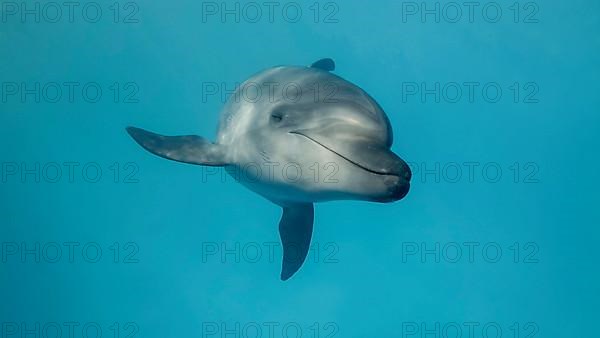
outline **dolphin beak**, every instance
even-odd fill
[[[306,129],[290,131],[290,133],[300,135],[305,137],[354,164],[370,172],[381,175],[391,175],[396,176],[408,183],[412,176],[410,168],[406,162],[384,145],[372,141],[364,135],[360,135],[360,133],[337,133],[329,131],[325,128],[318,129]]]

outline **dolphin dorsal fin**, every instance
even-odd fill
[[[330,58],[325,58],[319,60],[315,62],[309,67],[314,68],[315,68],[330,72],[335,70],[335,61]]]

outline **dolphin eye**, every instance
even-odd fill
[[[271,115],[271,120],[276,123],[280,123],[283,119],[283,114],[280,112],[273,112]]]

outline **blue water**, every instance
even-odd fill
[[[441,3],[439,15],[421,13],[420,2],[346,0],[337,2],[278,3],[271,18],[266,4],[258,1],[263,15],[256,20],[255,8],[240,7],[240,18],[212,11],[222,2],[178,1],[141,1],[117,3],[97,2],[84,17],[81,10],[88,2],[78,3],[71,20],[66,6],[60,19],[46,2],[26,1],[30,11],[39,3],[41,14],[23,14],[22,2],[1,2],[0,47],[0,157],[2,164],[0,191],[0,315],[2,337],[68,337],[71,326],[75,337],[119,337],[295,337],[299,329],[304,337],[426,337],[497,337],[570,337],[592,337],[597,330],[598,300],[598,149],[600,3],[591,0],[478,3],[471,18],[464,3],[457,3],[463,12],[458,21],[454,7]],[[336,60],[335,73],[361,86],[381,104],[391,121],[395,136],[393,150],[412,164],[414,177],[408,197],[391,205],[349,201],[317,204],[312,252],[301,270],[286,283],[279,280],[281,252],[277,225],[281,209],[228,178],[200,167],[167,161],[144,152],[124,131],[125,126],[135,125],[165,134],[198,134],[214,140],[223,93],[261,69],[283,64],[306,65],[326,56]],[[294,8],[299,6],[303,11],[296,22]],[[496,20],[494,12],[499,6],[503,15]],[[96,23],[94,9],[103,10]],[[219,93],[206,92],[216,84]]]

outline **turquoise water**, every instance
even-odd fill
[[[70,337],[98,337],[201,337],[458,337],[550,337],[591,337],[597,330],[598,304],[597,231],[599,66],[599,2],[566,1],[440,3],[436,18],[435,1],[419,2],[345,0],[338,2],[256,2],[257,7],[243,3],[226,2],[235,14],[224,14],[220,2],[179,1],[175,2],[75,2],[72,13],[61,3],[2,1],[0,31],[0,111],[1,207],[0,318],[3,337]],[[281,251],[277,226],[281,209],[238,184],[221,172],[168,161],[145,153],[123,130],[132,124],[165,134],[198,134],[214,140],[223,95],[255,72],[276,65],[307,65],[326,56],[336,60],[335,73],[361,86],[379,102],[390,118],[395,138],[392,149],[413,165],[413,181],[407,198],[392,204],[345,201],[316,204],[313,247],[303,268],[286,283],[279,279]]]

